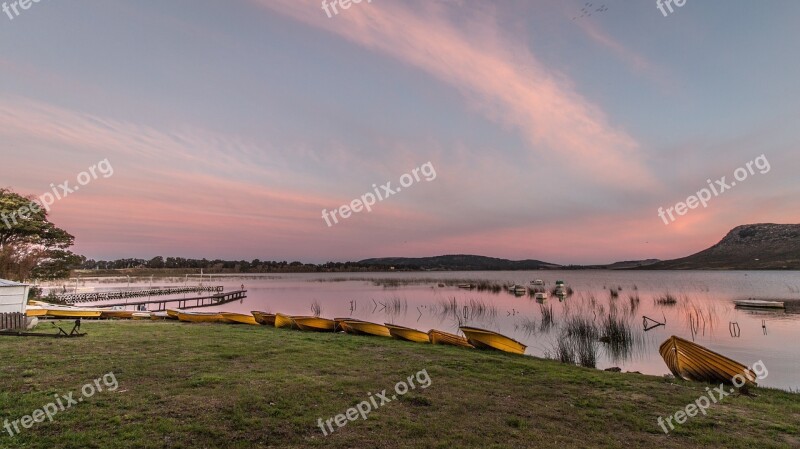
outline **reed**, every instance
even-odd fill
[[[322,308],[320,304],[317,300],[314,300],[311,304],[310,308],[312,313],[315,317],[319,317],[320,316],[322,312]]]
[[[552,305],[548,306],[541,304],[540,309],[542,317],[541,318],[541,325],[540,327],[542,331],[546,331],[550,329],[555,324],[555,320],[554,313]]]
[[[677,298],[668,292],[665,293],[655,298],[655,303],[661,305],[674,305],[678,302]]]

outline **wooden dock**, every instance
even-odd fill
[[[207,292],[221,293],[225,289],[221,286],[207,286],[203,287],[197,286],[191,287],[176,287],[160,288],[141,290],[114,291],[110,292],[79,293],[56,295],[59,301],[68,304],[73,304],[91,302],[97,302],[130,298],[160,296],[184,293]]]
[[[245,299],[247,290],[238,290],[225,293],[218,293],[214,295],[208,296],[188,298],[178,298],[140,301],[110,304],[102,304],[101,307],[112,307],[143,306],[150,306],[154,305],[158,307],[154,309],[147,307],[147,311],[163,311],[168,308],[185,309],[191,309],[215,306],[224,304],[239,300]],[[174,304],[169,308],[168,304]]]

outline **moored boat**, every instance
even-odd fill
[[[103,309],[82,308],[62,306],[48,306],[46,314],[48,316],[59,318],[98,318],[102,315]]]
[[[493,331],[465,326],[461,326],[460,330],[465,334],[468,341],[477,348],[498,350],[511,353],[520,354],[524,354],[527,346],[511,338]]]
[[[290,316],[279,313],[277,313],[275,317],[274,326],[277,328],[297,328],[296,324]]]
[[[541,292],[537,292],[534,296],[537,301],[543,301],[547,299],[547,295],[546,294]]]
[[[408,341],[420,343],[430,343],[430,337],[427,333],[411,328],[396,325],[388,323],[384,324],[389,330],[391,336],[398,339]]]
[[[255,318],[252,314],[247,314],[228,312],[221,312],[222,317],[229,323],[240,324],[259,325]]]
[[[312,316],[293,316],[292,318],[299,329],[304,331],[327,332],[334,332],[337,323],[333,320]]]
[[[673,335],[661,345],[659,351],[670,371],[677,377],[685,380],[714,383],[723,383],[732,384],[735,377],[740,376],[739,383],[756,386],[756,375],[744,365],[729,358],[689,341]]]
[[[785,303],[781,301],[754,300],[735,300],[734,303],[736,307],[745,308],[755,308],[778,309],[785,309]]]
[[[543,286],[545,285],[543,280],[539,279],[535,279],[537,280],[531,281],[531,283],[532,285],[537,286]]]
[[[259,311],[253,311],[251,312],[255,319],[257,323],[264,325],[270,326],[274,327],[275,323],[275,315],[267,312]]]
[[[221,314],[216,312],[200,312],[182,311],[178,311],[178,319],[183,322],[202,323],[217,323],[225,321]]]
[[[380,324],[357,320],[345,320],[344,322],[347,328],[351,330],[353,334],[386,337],[391,337],[389,330],[386,326]]]
[[[101,318],[114,319],[132,319],[133,315],[136,311],[120,310],[104,310],[101,314]]]
[[[466,338],[453,334],[442,331],[431,329],[428,333],[431,343],[436,344],[456,346],[468,348],[475,348]]]

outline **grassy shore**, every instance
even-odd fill
[[[521,447],[553,448],[622,447],[677,448],[771,448],[800,446],[800,395],[775,390],[755,389],[756,397],[730,396],[665,436],[656,418],[669,416],[705,394],[707,386],[635,374],[622,374],[579,368],[537,358],[338,334],[316,334],[254,326],[185,324],[173,322],[86,322],[83,327],[89,336],[65,340],[0,337],[4,360],[0,367],[0,419],[16,420],[51,402],[56,394],[79,393],[81,386],[112,371],[120,385],[116,391],[99,393],[12,438],[0,428],[0,448],[134,448],[371,447],[382,448]],[[421,370],[428,370],[431,387],[412,391],[325,437],[317,424],[317,418],[328,419],[367,399],[369,394],[388,389]]]

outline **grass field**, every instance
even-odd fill
[[[800,447],[800,395],[775,390],[755,389],[756,397],[730,396],[665,436],[656,421],[659,416],[668,417],[705,394],[707,386],[648,376],[602,372],[529,357],[340,334],[315,334],[245,325],[186,324],[174,322],[84,322],[87,337],[72,339],[0,338],[3,361],[0,367],[0,420],[17,420],[70,391],[78,398],[82,386],[112,371],[119,385],[115,391],[104,391],[55,415],[52,422],[37,423],[13,437],[0,428],[0,448],[204,448],[301,447],[440,448],[463,447],[497,448],[526,447],[549,448],[639,447],[658,448],[755,448]],[[427,389],[418,388],[324,437],[317,420],[326,420],[387,389],[424,369],[432,381]]]

